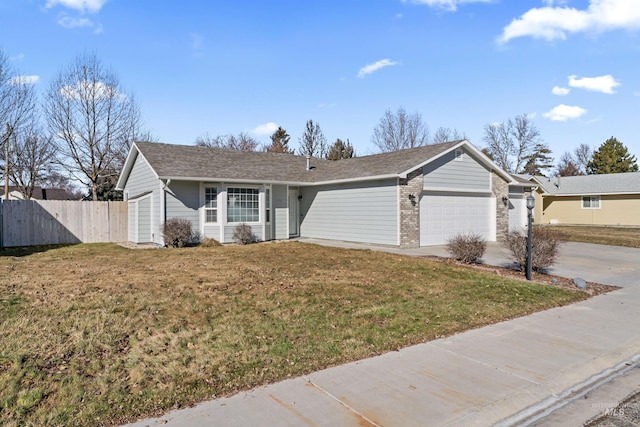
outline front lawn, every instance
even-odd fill
[[[591,243],[615,246],[620,246],[636,248],[640,248],[640,228],[602,227],[604,226],[545,226],[546,227],[558,231],[564,240],[576,242]]]
[[[490,273],[445,263],[378,252],[340,249],[293,242],[203,248],[132,250],[109,244],[81,245],[29,251],[0,250],[0,425],[81,425],[116,424],[294,376],[359,359],[589,297],[585,293],[499,277]]]

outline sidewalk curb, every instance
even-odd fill
[[[592,376],[583,382],[577,384],[565,390],[557,395],[552,396],[513,415],[506,418],[494,425],[498,427],[525,426],[531,425],[550,415],[555,411],[567,405],[572,403],[598,388],[640,366],[640,354],[637,354],[621,362],[617,365]]]

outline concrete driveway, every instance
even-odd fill
[[[547,271],[551,274],[571,278],[580,277],[588,281],[625,287],[640,285],[640,249],[572,242],[566,242],[561,245],[556,263]],[[385,246],[316,239],[299,239],[303,242],[335,247],[373,250],[413,256],[421,256],[430,255],[450,257],[445,245],[424,247],[413,249],[401,249]],[[510,253],[501,243],[489,242],[481,262],[488,265],[505,266],[511,266]]]

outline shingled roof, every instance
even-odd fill
[[[640,172],[630,172],[626,173],[604,174],[591,175],[548,178],[543,176],[535,176],[534,178],[540,185],[546,194],[556,196],[585,195],[622,194],[640,194]]]
[[[269,183],[308,184],[399,177],[460,146],[467,145],[471,151],[480,152],[464,140],[443,143],[392,152],[333,161],[317,158],[310,158],[311,170],[307,170],[305,156],[290,154],[262,152],[249,152],[194,146],[177,145],[160,143],[136,142],[132,150],[140,153],[153,169],[160,179],[259,182]],[[128,175],[132,164],[130,155],[123,169],[123,175]],[[509,176],[505,174],[505,179],[512,180]]]

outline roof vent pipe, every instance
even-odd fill
[[[311,156],[309,155],[307,155],[305,156],[306,160],[306,170],[310,170],[311,168],[310,160]]]

